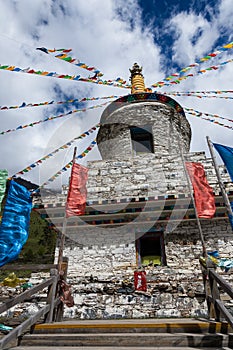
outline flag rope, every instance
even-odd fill
[[[185,96],[201,98],[210,98],[227,99],[233,99],[233,97],[229,96],[224,96],[208,95],[200,95],[192,93],[180,93],[176,92],[178,93],[164,93],[164,95],[169,95],[182,97]]]
[[[0,132],[0,135],[3,135],[12,132],[24,129],[28,127],[32,127],[41,123],[65,117],[72,114],[80,112],[85,112],[85,111],[97,108],[100,108],[110,103],[109,101],[102,104],[89,107],[81,109],[77,109],[70,111],[67,113],[61,114],[57,116],[49,117],[42,120],[36,121],[29,124],[21,125],[13,129],[9,129],[5,131]]]
[[[68,170],[67,169],[71,167],[73,163],[72,159],[51,177],[45,182],[41,185],[40,185],[38,189],[41,188],[42,188],[52,182],[64,172]],[[95,146],[97,143],[95,138],[89,145],[82,153],[77,156],[76,155],[76,159],[80,159],[86,156]]]
[[[50,158],[55,154],[62,150],[69,148],[73,143],[79,139],[82,139],[95,131],[99,128],[100,124],[99,123],[94,126],[80,135],[72,139],[63,145],[50,152],[50,153],[44,156],[35,162],[31,164],[22,170],[11,176],[13,177],[17,177],[15,176],[20,175],[28,172],[37,166],[39,166],[44,161]]]
[[[92,98],[85,97],[81,99],[71,99],[64,101],[48,101],[36,103],[27,103],[23,102],[19,105],[7,106],[0,106],[0,110],[7,110],[30,107],[35,107],[46,106],[54,104],[63,104],[76,103],[80,103],[103,99],[107,99],[120,98],[123,96],[121,95],[109,95],[111,96],[94,97],[90,97]],[[179,91],[163,92],[164,95],[183,96],[195,96],[195,98],[197,94],[215,94],[217,95],[222,94],[233,93],[233,90],[213,90],[211,91],[189,91],[183,92]],[[232,97],[209,96],[202,96],[198,95],[197,97],[210,97],[223,98],[227,98],[232,99]]]
[[[45,53],[50,54],[58,52],[61,52],[57,55],[53,56],[55,58],[65,61],[74,65],[92,72],[96,74],[92,77],[88,77],[93,80],[98,80],[98,77],[102,77],[104,74],[100,72],[97,68],[88,66],[84,63],[80,61],[80,60],[67,55],[67,53],[71,52],[73,50],[71,49],[47,49],[44,47],[40,48],[37,48],[37,50],[40,50]],[[111,81],[122,84],[126,84],[126,81],[122,78],[118,77],[117,79]]]
[[[209,121],[217,125],[233,130],[233,127],[231,126],[226,125],[217,121],[214,119],[207,118],[203,117],[202,116],[203,113],[196,113],[198,112],[191,109],[189,110],[191,111],[186,111],[186,113],[190,114],[190,115],[198,117],[204,120]],[[221,118],[225,119],[225,118],[215,115],[211,115],[214,116],[216,119],[217,117]],[[229,121],[231,121],[230,119]]]
[[[118,83],[118,78],[114,80],[110,80],[94,79],[81,77],[80,75],[71,75],[73,76],[66,74],[59,74],[55,72],[51,72],[39,70],[35,70],[29,67],[24,69],[14,66],[8,65],[4,65],[0,64],[0,70],[4,70],[14,72],[18,72],[28,74],[43,76],[57,78],[75,81],[78,81],[92,83],[102,85],[107,85],[120,88],[131,88],[131,85],[121,83],[119,79]]]
[[[195,114],[199,116],[199,115],[203,115],[210,116],[216,118],[218,118],[229,121],[229,122],[233,122],[233,119],[229,119],[215,114],[206,113],[195,110],[191,108],[184,108],[185,111],[187,111],[187,113],[192,112],[196,113]]]
[[[163,92],[163,94],[167,94],[166,95],[179,93],[180,94],[218,94],[233,93],[233,90],[215,90],[207,91],[209,90],[206,90],[202,91],[183,91],[185,92],[179,91]]]
[[[212,66],[211,66],[201,70],[197,71],[196,73],[185,75],[180,76],[179,74],[176,79],[177,80],[173,80],[168,83],[165,83],[164,80],[151,85],[151,87],[158,87],[160,88],[164,86],[169,86],[172,84],[178,84],[182,81],[187,79],[187,78],[196,76],[197,75],[206,73],[209,71],[216,70],[220,68],[220,67],[229,63],[233,62],[233,58],[216,65]]]
[[[214,57],[215,57],[223,52],[227,51],[228,49],[232,49],[233,47],[233,42],[231,42],[227,44],[213,52],[201,58],[196,62],[193,63],[186,67],[181,69],[178,73],[174,73],[165,78],[160,82],[158,82],[152,85],[152,87],[161,87],[168,84],[165,84],[165,82],[175,79],[178,77],[180,77],[183,73],[188,71],[193,68],[198,66],[202,63],[211,59]]]
[[[58,59],[63,60],[69,63],[79,67],[85,69],[94,73],[98,76],[103,76],[103,73],[100,72],[100,70],[94,67],[89,66],[82,62],[78,59],[74,58],[70,56],[67,56],[67,53],[69,53],[73,50],[71,49],[48,49],[44,47],[37,48],[37,50],[39,50],[47,54],[49,54]],[[51,54],[59,52],[60,53],[54,56]]]
[[[115,95],[110,95],[112,96],[94,97],[90,97],[92,98],[85,97],[81,99],[71,99],[64,101],[48,101],[36,103],[28,103],[22,102],[22,104],[21,105],[7,106],[0,106],[0,110],[9,110],[21,108],[31,107],[50,106],[48,105],[58,104],[58,105],[62,104],[77,103],[81,103],[98,100],[104,99],[108,99],[119,98],[123,96]]]

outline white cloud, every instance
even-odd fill
[[[217,18],[215,19],[218,27],[222,34],[224,35],[228,34],[231,41],[233,37],[232,30],[233,32],[233,7],[232,0],[222,0],[219,7],[219,14]]]
[[[173,60],[182,66],[195,62],[196,59],[200,57],[205,53],[211,49],[214,43],[218,37],[218,33],[216,27],[206,20],[202,15],[198,15],[191,13],[182,12],[177,15],[171,19],[170,24],[171,28],[175,33],[176,39],[173,48]]]
[[[103,79],[113,79],[119,76],[128,80],[130,68],[135,61],[143,66],[143,72],[147,86],[163,78],[164,74],[160,67],[164,47],[154,43],[153,29],[142,22],[140,9],[136,0],[123,1],[79,0],[26,0],[10,1],[0,0],[1,9],[0,18],[0,63],[51,71],[60,73],[88,75],[89,73],[72,65],[54,58],[35,49],[39,46],[50,48],[73,48],[73,56],[100,69],[104,74]],[[8,168],[11,175],[45,155],[47,150],[58,147],[92,126],[99,120],[101,112],[98,108],[85,114],[77,115],[58,121],[43,123],[41,125],[8,134],[0,137],[1,149],[5,150],[2,156],[0,168]],[[130,93],[125,89],[118,89],[110,87],[25,74],[0,71],[1,86],[0,105],[18,105],[24,101],[33,103],[54,100],[61,100],[68,96],[75,98],[110,95],[120,95]],[[201,57],[211,49],[221,33],[225,23],[232,29],[232,12],[230,0],[222,0],[219,9],[219,15],[209,22],[201,15],[197,16],[192,13],[181,13],[174,17],[165,29],[176,31],[176,39],[172,48],[174,62],[182,66],[192,63],[197,57]],[[229,63],[221,70],[208,73],[204,77],[191,78],[178,86],[176,90],[229,89],[231,84],[229,77],[232,76],[232,67]],[[39,120],[55,113],[55,107],[37,107],[1,112],[1,130]],[[210,123],[201,121],[192,117],[188,117],[193,127],[193,150],[202,150],[205,146],[204,137],[207,132],[217,137],[223,143],[231,142],[229,131],[219,127],[213,127]],[[192,98],[181,99],[174,97],[185,106],[212,113],[230,115],[231,111],[229,101],[219,100],[200,100]],[[50,164],[43,167],[43,178],[53,175],[63,165],[51,158]],[[33,172],[26,175],[33,181],[38,181],[38,173]],[[55,86],[59,87],[59,94],[54,90]]]

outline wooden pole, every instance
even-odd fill
[[[62,269],[63,253],[65,240],[66,234],[67,221],[66,214],[66,208],[68,196],[69,191],[68,191],[66,200],[65,211],[63,221],[62,231],[60,243],[59,249],[58,260],[58,270],[59,274],[62,274]],[[72,169],[75,162],[76,155],[77,151],[77,147],[75,147],[74,150],[72,162]],[[69,185],[70,187],[70,182]]]
[[[191,198],[193,203],[195,215],[199,231],[200,235],[200,237],[202,244],[203,253],[203,257],[207,257],[207,253],[205,244],[204,237],[200,221],[198,215],[195,203],[195,199],[194,199],[192,187],[189,176],[186,169],[185,164],[184,165],[184,169],[186,176],[190,193]]]
[[[222,181],[217,162],[216,157],[214,153],[214,148],[212,143],[210,140],[209,136],[207,136],[207,141],[212,159],[218,181],[222,194],[225,204],[228,215],[232,217],[233,215],[229,199],[226,193],[225,187]]]
[[[202,245],[203,253],[203,257],[207,258],[207,253],[205,243],[202,229],[200,221],[198,215],[197,211],[193,194],[193,191],[190,179],[186,169],[184,157],[183,152],[182,148],[181,150],[180,142],[179,141],[179,145],[182,161],[183,167],[186,178],[188,185],[189,190],[191,198],[194,208],[195,215],[197,222],[198,227],[201,241]]]

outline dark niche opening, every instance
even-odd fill
[[[152,126],[150,125],[147,125],[138,127],[134,126],[130,127],[130,131],[132,143],[133,152],[137,154],[140,153],[154,153],[153,141],[152,130]]]
[[[153,264],[154,265],[166,265],[166,260],[165,249],[163,232],[149,232],[140,238],[136,240],[136,242],[137,262],[138,266],[145,265]]]

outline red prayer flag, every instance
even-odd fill
[[[86,167],[82,166],[79,164],[74,163],[72,167],[71,176],[68,194],[67,198],[66,211],[66,216],[67,218],[72,216],[81,215],[85,213],[86,201],[87,194],[86,183],[88,175],[88,170]]]
[[[134,284],[135,290],[142,291],[147,291],[147,284],[146,275],[146,271],[134,271]]]
[[[212,218],[214,215],[216,210],[215,203],[214,194],[212,189],[208,183],[205,174],[204,168],[201,163],[193,162],[186,162],[186,168],[188,172],[193,187],[195,204],[197,212],[199,218]]]

